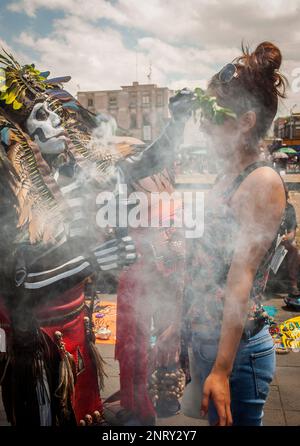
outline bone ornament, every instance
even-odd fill
[[[92,417],[90,414],[86,414],[84,418],[79,421],[79,426],[82,427],[87,427],[101,425],[106,424],[104,419],[100,412],[97,410],[95,411],[94,411]]]
[[[84,418],[85,421],[87,426],[89,426],[93,424],[93,419],[91,415],[90,414],[86,414]]]
[[[155,371],[150,377],[148,384],[148,391],[151,398],[154,404],[161,398],[168,400],[177,400],[182,397],[184,391],[185,385],[185,375],[182,369],[179,369],[173,372],[167,372],[165,368],[160,368]]]

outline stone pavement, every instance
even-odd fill
[[[276,354],[277,364],[276,373],[270,388],[270,392],[269,397],[265,406],[263,424],[266,426],[300,426],[300,353],[290,352],[288,354]],[[114,359],[114,350],[113,346],[100,344],[101,353],[108,364],[106,369],[108,376],[105,383],[105,387],[103,397],[106,398],[115,392],[119,389],[119,373],[118,364]],[[157,425],[164,426],[204,426],[208,425],[207,421],[188,417],[186,417],[182,413],[170,418],[158,419]],[[275,306],[278,312],[275,318],[278,323],[299,315],[299,313],[287,310],[283,301],[283,294],[266,298],[265,304],[269,306]]]
[[[275,378],[271,386],[269,397],[265,406],[263,423],[267,426],[300,426],[300,353],[291,352],[287,354],[276,355],[277,359],[277,366]],[[104,400],[119,389],[119,372],[118,363],[114,359],[114,346],[100,344],[99,349],[107,364],[106,371],[108,376],[105,380],[105,388],[103,394]],[[157,425],[162,426],[203,426],[207,425],[207,421],[188,417],[180,414],[170,418],[158,419]],[[287,310],[283,302],[282,295],[273,295],[265,303],[268,305],[275,306],[278,310],[276,317],[276,321],[283,321],[300,314]],[[2,404],[0,404],[0,426],[8,425],[6,421]],[[115,296],[111,295],[111,300],[115,301]],[[109,297],[105,294],[105,301]]]
[[[264,425],[293,426],[300,426],[300,353],[290,352],[287,354],[276,354],[277,362],[276,373],[272,384],[269,397],[265,407]],[[299,316],[299,312],[291,311],[285,305],[282,299],[283,295],[274,295],[264,303],[268,305],[274,306],[279,310],[274,320],[282,322],[293,317]]]

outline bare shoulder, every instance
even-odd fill
[[[247,207],[257,211],[260,207],[264,211],[268,211],[272,207],[272,214],[282,214],[286,203],[284,186],[281,178],[275,170],[268,166],[264,166],[257,169],[250,174],[248,176],[243,182],[232,199],[232,207],[239,211],[245,210],[245,203],[247,203]]]
[[[277,187],[275,186],[282,188],[284,191],[283,181],[278,173],[272,168],[268,166],[263,166],[258,168],[254,171],[248,175],[241,187],[245,187],[249,186],[254,187]]]
[[[285,194],[284,188],[283,181],[278,173],[272,168],[267,166],[263,166],[258,168],[254,171],[248,175],[239,188],[236,194],[238,199],[239,194],[254,195],[259,192],[259,196],[255,197],[257,200],[261,195],[263,197],[267,193],[280,193]]]

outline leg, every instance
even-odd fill
[[[191,405],[195,413],[197,403],[199,406],[199,414],[201,409],[202,395],[202,390],[206,379],[211,371],[217,355],[218,344],[208,344],[202,339],[194,335],[192,342],[193,367],[192,374],[192,381],[189,385],[194,391],[199,392],[199,395],[190,395],[191,401],[186,400],[189,396],[188,391],[185,397],[185,402],[186,406]],[[217,423],[218,419],[217,413],[213,403],[210,400],[208,414],[208,418],[210,425],[214,425]]]
[[[196,418],[200,418],[200,414],[202,391],[202,383],[200,382],[199,375],[195,358],[192,349],[188,348],[189,365],[189,369],[191,380],[187,385],[185,389],[181,404],[182,411],[184,415],[189,417]]]
[[[248,343],[242,343],[236,359],[234,369],[231,378],[231,407],[233,418],[233,424],[243,426],[262,426],[263,408],[267,398],[271,381],[272,381],[275,370],[275,354],[273,342],[271,337],[267,332],[264,336],[262,329],[260,338],[255,337],[250,339]]]
[[[284,247],[288,250],[287,257],[287,262],[288,274],[290,282],[292,292],[296,294],[299,294],[298,286],[297,286],[299,267],[299,256],[297,247],[292,244],[291,242],[287,241],[285,242],[284,243]]]
[[[267,326],[257,334],[246,342],[241,342],[236,358],[232,374],[230,379],[231,391],[231,407],[233,419],[233,424],[237,426],[259,426],[262,424],[263,412],[263,408],[267,398],[270,384],[273,378],[275,370],[275,354],[273,341],[270,335]],[[216,357],[218,345],[214,344],[207,344],[199,339],[193,339],[193,351],[195,362],[197,376],[199,377],[201,388],[203,388],[204,383],[212,368]],[[218,420],[217,412],[211,400],[209,404],[208,417],[210,425],[215,425]]]

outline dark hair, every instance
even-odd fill
[[[276,114],[278,105],[278,97],[284,98],[287,81],[283,75],[278,72],[282,61],[282,56],[278,47],[269,42],[261,42],[252,54],[242,43],[242,55],[233,61],[237,69],[237,77],[233,77],[231,81],[226,83],[220,81],[218,74],[214,75],[209,84],[208,89],[210,94],[217,97],[217,101],[220,106],[228,107],[234,111],[238,116],[246,112],[251,110],[256,112],[257,119],[256,124],[251,133],[251,142],[257,144],[260,138],[264,137],[272,122]]]

